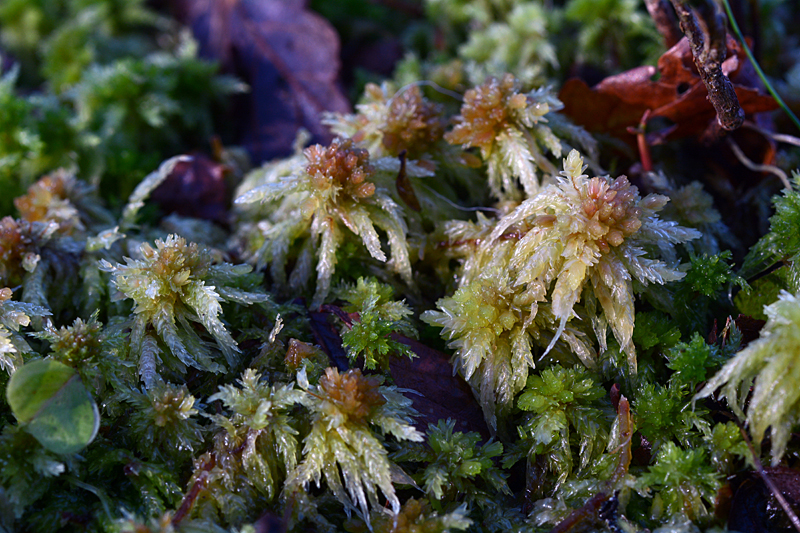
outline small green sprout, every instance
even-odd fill
[[[580,443],[578,470],[584,470],[602,453],[608,438],[612,417],[606,415],[598,401],[607,394],[592,378],[584,367],[564,368],[558,364],[543,370],[540,375],[530,376],[524,391],[517,400],[519,408],[532,414],[523,425],[518,428],[529,448],[528,463],[533,464],[538,456],[542,456],[552,471],[557,474],[556,490],[573,472],[573,451],[570,443],[576,440]]]
[[[185,385],[176,385],[163,382],[159,382],[150,388],[136,389],[118,393],[121,400],[132,407],[130,415],[130,434],[136,442],[140,452],[148,459],[179,463],[186,460],[192,452],[198,450],[203,440],[203,433],[198,418],[197,402]]]
[[[381,284],[375,279],[366,280],[359,277],[355,286],[345,286],[338,291],[339,296],[348,303],[343,308],[346,312],[358,315],[358,319],[344,329],[342,336],[343,345],[346,349],[350,360],[354,362],[360,356],[364,356],[364,369],[374,369],[377,365],[383,370],[388,370],[389,354],[400,354],[413,358],[413,352],[405,345],[391,338],[391,333],[396,332],[416,337],[416,330],[407,318],[412,315],[411,309],[402,301],[393,300],[393,291],[390,286]]]
[[[238,521],[255,517],[260,507],[273,502],[288,474],[296,467],[299,452],[298,433],[292,413],[293,406],[307,402],[307,395],[290,384],[269,385],[254,369],[246,369],[238,381],[238,386],[228,385],[220,386],[219,391],[209,398],[209,402],[221,401],[226,413],[209,416],[218,429],[213,441],[213,466],[208,473],[207,479],[210,487],[210,498],[218,512],[229,521]],[[203,473],[202,469],[195,473],[194,480]]]
[[[696,445],[697,429],[701,432],[706,432],[710,430],[709,424],[703,417],[704,412],[701,408],[692,409],[690,393],[681,381],[675,380],[665,387],[658,384],[647,383],[638,389],[633,405],[634,411],[639,431],[652,447],[653,452],[659,451],[666,443],[676,439],[683,447],[692,447]]]
[[[672,442],[667,442],[658,454],[654,464],[649,467],[648,472],[638,478],[637,487],[652,489],[656,491],[651,508],[651,517],[663,520],[679,514],[694,522],[707,523],[713,518],[713,514],[709,509],[713,506],[720,484],[721,475],[707,462],[706,449],[700,448],[683,450]]]
[[[497,492],[507,495],[512,495],[506,481],[507,475],[494,464],[494,460],[503,454],[503,445],[498,441],[488,441],[479,446],[482,437],[476,432],[454,432],[455,420],[439,420],[436,425],[431,424],[428,429],[428,447],[407,457],[400,455],[405,459],[427,463],[418,478],[427,494],[438,502],[437,508],[448,508],[453,502],[462,502],[470,505],[476,502],[481,508],[491,506]]]

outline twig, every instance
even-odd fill
[[[788,503],[772,480],[764,470],[763,466],[745,430],[740,426],[740,431],[747,446],[751,453],[757,472],[781,506],[785,513],[786,513],[795,529],[800,533],[800,521]]]
[[[783,170],[773,165],[759,164],[754,162],[747,157],[735,141],[729,136],[726,141],[740,162],[752,171],[761,172],[768,172],[778,177],[785,188],[791,190],[792,187],[787,175]]]
[[[674,12],[671,8],[668,0],[645,0],[645,4],[648,11],[656,26],[657,31],[663,36],[666,48],[670,48],[679,42],[682,36],[677,20],[675,17]]]
[[[768,91],[794,124],[800,131],[800,121],[794,113],[788,107],[768,80],[765,74],[756,60],[741,31],[732,13],[728,0],[721,0],[724,7],[732,28],[734,31],[760,79],[761,79]]]
[[[699,0],[697,9],[693,9],[687,5],[689,0],[671,0],[680,21],[680,27],[690,43],[695,64],[702,80],[708,91],[708,97],[717,114],[717,120],[724,130],[736,130],[744,120],[744,111],[740,105],[732,83],[722,71],[722,63],[725,59],[727,48],[724,20],[715,5],[709,5],[710,0]]]

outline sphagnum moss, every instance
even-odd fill
[[[256,253],[256,259],[271,263],[271,272],[275,281],[282,284],[287,280],[285,270],[293,250],[297,253],[294,268],[288,280],[288,287],[302,289],[309,279],[315,256],[317,276],[312,308],[321,305],[329,293],[332,278],[336,269],[337,252],[351,236],[355,236],[375,260],[386,263],[387,259],[377,228],[384,232],[390,250],[389,267],[407,283],[412,284],[412,273],[406,236],[407,230],[406,223],[400,208],[384,190],[376,187],[372,180],[375,169],[366,150],[356,147],[350,139],[337,139],[329,146],[314,145],[304,151],[307,163],[303,169],[277,182],[271,182],[253,188],[237,199],[236,203],[275,202],[276,209],[287,218],[270,226],[266,233],[264,243]]]
[[[265,293],[243,290],[235,286],[234,281],[247,275],[251,268],[226,264],[213,265],[213,258],[210,252],[196,243],[188,243],[181,237],[172,234],[165,240],[156,240],[154,247],[144,242],[139,249],[140,259],[126,258],[126,264],[113,265],[107,261],[101,261],[101,268],[113,275],[114,283],[120,292],[119,299],[129,298],[134,301],[131,332],[131,350],[138,359],[139,373],[147,386],[152,387],[160,378],[158,368],[163,365],[171,371],[184,375],[187,366],[211,372],[223,372],[226,364],[231,367],[237,364],[240,349],[220,317],[222,313],[221,302],[231,301],[247,305],[268,300]],[[217,349],[224,355],[224,362],[220,361],[194,329],[192,323],[200,324],[215,341]]]
[[[423,437],[411,424],[411,402],[393,388],[380,386],[380,377],[364,376],[358,368],[341,374],[334,368],[328,368],[316,388],[306,390],[310,396],[309,405],[313,417],[311,429],[306,438],[303,451],[304,459],[290,475],[284,490],[289,493],[302,488],[313,480],[318,487],[323,474],[328,486],[340,502],[359,513],[360,517],[369,523],[370,509],[374,510],[382,507],[378,497],[378,488],[385,498],[393,514],[397,515],[402,509],[393,485],[392,464],[379,436],[392,436],[397,439],[415,442],[423,441]],[[377,436],[371,426],[379,430]]]
[[[769,429],[774,462],[798,453],[790,436],[797,423],[792,352],[797,290],[797,191],[780,198],[770,233],[749,254],[743,276],[766,271],[762,294],[736,298],[770,317],[761,337],[742,351],[732,320],[720,334],[711,323],[735,312],[725,295],[737,279],[712,200],[696,185],[655,188],[671,197],[639,194],[640,177],[584,176],[584,160],[600,175],[597,161],[627,169],[631,161],[606,150],[597,158],[595,139],[557,112],[561,105],[550,88],[529,90],[569,55],[592,57],[582,39],[559,40],[556,22],[592,3],[569,0],[563,8],[439,0],[428,2],[446,41],[440,65],[418,65],[451,91],[437,95],[420,79],[369,86],[356,114],[328,117],[342,139],[304,149],[301,134],[293,158],[273,162],[246,178],[231,228],[237,239],[228,249],[204,250],[189,223],[154,228],[155,214],[141,210],[149,194],[191,156],[175,156],[144,180],[117,221],[79,175],[106,187],[123,174],[122,191],[178,144],[161,142],[174,134],[156,123],[205,124],[203,106],[180,104],[181,88],[209,78],[210,66],[155,54],[144,60],[117,59],[114,47],[108,64],[74,68],[99,43],[93,31],[73,46],[66,39],[92,19],[105,24],[141,10],[119,13],[74,6],[87,18],[41,39],[49,85],[65,89],[62,100],[15,94],[16,70],[0,79],[4,134],[0,140],[0,182],[21,193],[36,176],[49,172],[16,202],[19,215],[0,221],[0,289],[0,364],[9,374],[40,357],[72,365],[102,413],[101,430],[80,453],[57,456],[44,449],[24,424],[4,423],[0,443],[0,528],[29,531],[247,531],[255,521],[294,531],[450,531],[470,527],[477,532],[594,528],[607,531],[709,528],[724,509],[713,500],[722,479],[745,473],[748,453],[736,424],[715,424],[705,405],[690,406],[693,390],[737,352],[702,394],[719,386],[758,444]],[[471,383],[497,440],[479,434],[481,421],[455,413],[450,423],[426,419],[428,440],[412,424],[411,393],[381,385],[388,377],[329,367],[328,351],[341,348],[324,313],[336,314],[349,354],[386,374],[399,347],[397,332],[412,335],[422,312],[427,324],[440,327],[457,369]],[[453,382],[426,375],[438,332],[422,326],[413,375],[432,404],[453,393]],[[57,27],[49,11],[25,0],[10,0],[0,19],[26,12]],[[289,302],[265,306],[264,281]],[[601,14],[611,21],[631,14],[629,1]],[[521,70],[504,77],[501,64],[517,64]],[[252,259],[257,269],[222,262]],[[558,159],[568,153],[563,174],[556,176]],[[460,113],[452,91],[465,91]],[[316,309],[307,319],[301,295]],[[191,99],[203,103],[218,87]],[[605,43],[617,48],[625,31]],[[65,163],[77,171],[53,171]],[[16,35],[3,24],[0,36]]]

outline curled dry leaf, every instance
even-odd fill
[[[151,198],[167,213],[176,213],[181,216],[199,218],[219,222],[225,222],[230,194],[226,187],[225,180],[226,167],[201,154],[196,154],[191,158],[177,163],[163,183],[153,191]]]
[[[315,136],[314,141],[326,144],[332,139],[326,128],[318,121],[322,111],[347,113],[351,108],[337,84],[339,69],[339,39],[333,27],[323,18],[305,9],[305,2],[298,0],[179,0],[178,4],[181,16],[190,24],[200,44],[202,54],[220,61],[224,70],[239,76],[250,86],[248,101],[238,115],[244,118],[245,144],[256,162],[290,154],[298,129],[305,128]]]

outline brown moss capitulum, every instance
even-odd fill
[[[490,151],[498,134],[512,121],[511,113],[527,108],[528,102],[526,95],[519,93],[519,85],[511,74],[505,74],[501,80],[491,77],[484,84],[468,90],[465,94],[458,123],[453,130],[444,136],[448,143],[479,147],[484,152]]]
[[[423,98],[422,92],[418,86],[414,85],[396,94],[391,98],[383,132],[382,144],[390,154],[395,156],[406,149],[411,160],[417,158],[443,137],[445,124],[442,113],[444,107],[439,104],[432,103]],[[383,92],[380,87],[374,84],[368,84],[365,90],[368,96],[376,100],[383,98]]]
[[[327,400],[334,404],[339,411],[354,422],[359,423],[364,421],[370,414],[373,409],[386,403],[385,399],[379,390],[380,378],[373,376],[363,376],[360,369],[351,369],[341,375],[336,368],[328,368],[319,381],[320,389],[325,392]]]
[[[66,200],[66,174],[63,172],[57,172],[52,174],[45,176],[33,184],[28,189],[27,194],[14,199],[14,205],[20,213],[21,218],[32,222],[45,220],[48,214],[50,207],[54,200]]]
[[[167,384],[160,390],[154,391],[154,395],[151,400],[153,404],[154,416],[154,422],[157,427],[166,427],[172,425],[180,420],[185,420],[198,412],[194,408],[195,399],[188,391],[185,386],[176,386],[171,384]]]
[[[626,176],[621,176],[609,183],[606,179],[595,177],[589,180],[585,190],[581,191],[581,208],[586,216],[590,219],[587,224],[586,230],[589,236],[594,239],[602,253],[608,253],[612,247],[618,247],[624,242],[625,238],[635,234],[641,227],[642,210],[639,206],[638,188],[630,184]],[[659,209],[666,203],[667,198],[662,196],[652,196],[647,198],[648,208]]]
[[[362,199],[370,197],[375,193],[375,185],[367,180],[374,174],[374,168],[369,162],[369,154],[367,150],[354,147],[351,140],[335,139],[330,146],[326,147],[315,145],[305,149],[304,154],[309,163],[306,167],[306,172],[312,177],[314,186],[318,189],[325,190],[334,186],[341,189],[341,193],[356,199]]]
[[[25,273],[23,266],[26,256],[36,254],[36,247],[30,234],[30,228],[28,223],[24,221],[18,221],[8,215],[0,221],[0,283],[9,286],[15,286],[20,284]]]
[[[51,350],[58,355],[61,361],[72,366],[76,364],[90,359],[100,354],[102,349],[102,345],[100,337],[102,330],[102,324],[93,320],[85,322],[78,317],[72,326],[67,327],[63,326],[58,330],[56,339],[51,342]]]
[[[304,360],[314,357],[318,353],[318,349],[313,344],[301,341],[291,337],[285,356],[284,361],[287,367],[292,371],[297,371],[302,365]]]

